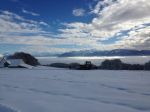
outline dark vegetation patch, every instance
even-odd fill
[[[14,54],[7,57],[9,59],[21,59],[27,64],[34,66],[39,65],[39,63],[37,59],[33,56],[30,54],[22,52],[18,52],[14,53]]]
[[[89,61],[86,61],[84,64],[74,63],[67,64],[63,63],[53,63],[49,65],[45,65],[48,66],[62,68],[66,68],[78,70],[90,70],[95,69],[110,70],[150,70],[150,61],[144,64],[145,65],[137,64],[130,64],[124,63],[119,59],[116,59],[112,60],[105,60],[100,64],[102,65],[97,66],[93,64]]]

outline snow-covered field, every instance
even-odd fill
[[[6,68],[4,69],[0,69],[0,112],[150,112],[150,72],[146,71],[115,71],[95,70],[87,71],[73,70],[69,70],[50,68],[39,68],[41,67],[28,70],[30,69],[10,69]]]

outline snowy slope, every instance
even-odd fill
[[[0,112],[150,112],[150,72],[142,71],[105,71],[101,70],[89,71],[65,70],[61,69],[43,69],[45,70],[39,69],[29,69],[31,70],[25,69],[0,69]]]
[[[2,53],[1,55],[0,53],[0,58],[3,57]]]

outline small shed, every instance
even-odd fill
[[[9,63],[4,57],[0,57],[0,68],[7,67],[8,67]]]
[[[25,63],[24,62],[22,59],[8,59],[8,62],[11,64],[7,67],[12,68],[29,68],[30,69],[34,67]]]

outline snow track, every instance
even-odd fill
[[[63,70],[64,69],[58,70],[50,68],[50,70],[34,69],[35,70],[21,69],[1,69],[0,74],[0,104],[5,104],[9,105],[13,107],[21,112],[81,112],[109,112],[113,111],[118,112],[150,112],[150,81],[149,83],[150,77],[149,72],[145,71],[113,71],[97,70],[93,71]],[[0,109],[6,109],[0,112],[18,112],[6,106],[0,105]]]
[[[1,104],[0,105],[0,112],[19,112],[15,110],[10,107],[5,106]]]

